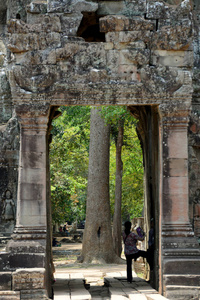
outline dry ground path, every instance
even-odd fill
[[[126,281],[126,265],[118,265],[80,264],[75,262],[76,257],[81,251],[82,244],[78,243],[70,244],[72,243],[62,243],[62,247],[53,247],[55,268],[56,267],[55,273],[54,296],[54,300],[110,300],[108,299],[117,300],[165,300],[168,299],[158,294],[158,292],[149,285],[144,279],[140,278],[133,271],[133,281],[131,284]]]

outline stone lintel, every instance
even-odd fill
[[[140,82],[133,84],[131,83],[127,86],[125,82],[117,82],[117,81],[113,83],[117,85],[113,87],[112,82],[106,85],[97,83],[92,85],[91,89],[80,83],[81,91],[77,88],[72,89],[67,87],[60,91],[55,90],[55,93],[51,94],[37,93],[24,94],[23,101],[26,103],[37,101],[38,103],[45,102],[53,106],[72,105],[70,106],[79,105],[123,105],[127,106],[138,105],[159,105],[165,101],[170,102],[175,97],[171,97],[171,95],[165,92],[158,94],[155,92],[152,97],[144,91],[143,95],[140,95],[144,85]],[[22,98],[20,98],[20,94],[18,92],[14,94],[13,102],[16,104],[22,102]],[[185,96],[177,97],[177,102],[186,102],[191,95],[187,95]],[[170,118],[166,125],[170,126]],[[181,124],[180,120],[177,119],[177,123]],[[182,122],[186,124],[186,121]]]

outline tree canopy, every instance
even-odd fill
[[[52,211],[54,223],[61,223],[65,221],[85,220],[87,189],[87,181],[88,173],[89,151],[90,125],[90,107],[80,106],[69,107],[59,107],[62,114],[59,118],[53,121],[53,131],[52,129],[53,139],[50,148],[51,186]],[[141,216],[143,207],[143,163],[142,152],[136,131],[136,120],[127,113],[126,107],[102,107],[102,113],[106,122],[111,124],[111,129],[110,166],[110,194],[111,216],[114,212],[115,186],[115,140],[116,124],[122,116],[125,122],[124,131],[124,143],[122,152],[123,168],[122,195],[122,220]]]
[[[111,212],[112,216],[114,212],[115,192],[115,172],[116,168],[115,163],[116,140],[118,131],[118,123],[120,119],[124,119],[124,138],[122,152],[123,169],[122,190],[122,220],[131,219],[137,217],[141,217],[142,215],[144,199],[144,194],[143,177],[144,173],[143,166],[143,156],[142,151],[136,130],[137,120],[131,116],[127,108],[123,106],[119,107],[113,106],[103,107],[102,113],[107,123],[111,124],[111,137],[110,160],[110,192]]]
[[[90,120],[90,107],[61,107],[60,109],[63,114],[53,122],[53,131],[52,129],[53,138],[50,149],[51,186],[52,214],[54,224],[55,223],[61,223],[67,221],[83,220],[85,218],[86,202],[86,192],[88,168],[89,150]]]

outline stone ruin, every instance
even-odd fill
[[[11,236],[6,251],[0,253],[0,299],[48,299],[52,297],[53,263],[52,264],[50,190],[48,149],[51,136],[51,121],[58,115],[57,108],[62,105],[126,105],[132,114],[139,120],[138,131],[143,150],[145,173],[145,218],[148,225],[151,218],[155,218],[155,252],[154,285],[160,293],[171,299],[199,299],[200,289],[200,250],[198,240],[200,236],[200,54],[199,46],[200,40],[200,4],[198,0],[97,0],[0,0],[0,179],[0,232],[3,237]]]

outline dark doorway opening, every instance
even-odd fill
[[[84,38],[85,41],[88,42],[105,42],[105,33],[100,32],[99,25],[99,20],[100,16],[99,16],[94,12],[83,12],[83,17],[80,25],[78,29],[77,36]]]

